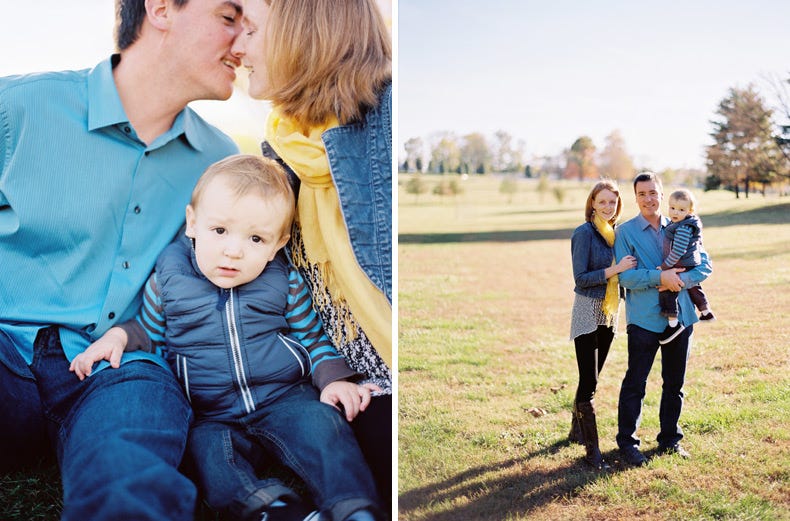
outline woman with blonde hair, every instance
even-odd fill
[[[597,387],[598,377],[603,367],[616,330],[620,299],[618,274],[636,266],[636,259],[630,255],[615,264],[613,248],[615,236],[614,227],[622,212],[622,202],[617,185],[612,180],[602,180],[593,187],[587,198],[585,208],[585,223],[574,230],[571,240],[571,247],[575,292],[571,323],[571,338],[574,342],[579,376],[579,380],[573,404],[572,425],[569,440],[585,445],[585,461],[597,469],[608,468],[599,451],[597,427],[593,398]]]
[[[273,106],[265,127],[264,155],[278,160],[291,172],[297,195],[297,215],[287,249],[291,261],[306,280],[326,332],[351,369],[359,373],[359,383],[373,392],[369,406],[361,396],[348,397],[362,411],[350,422],[384,500],[391,499],[392,405],[392,284],[391,35],[374,0],[247,0],[244,5],[245,30],[232,49],[249,70],[249,93],[252,98],[268,100]]]

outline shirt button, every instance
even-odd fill
[[[124,130],[125,133],[130,133],[131,130],[129,126],[125,126],[123,130]]]
[[[115,318],[115,314],[114,312],[110,312],[108,315],[108,318],[112,320],[113,319]]]
[[[147,158],[148,155],[149,157],[150,151],[145,151],[144,154]]]
[[[131,264],[127,261],[124,261],[122,265],[123,268],[125,269],[129,269],[130,265]]]
[[[141,212],[141,208],[139,206],[135,206],[134,211],[135,214],[140,214]]]

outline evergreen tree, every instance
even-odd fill
[[[716,177],[726,186],[734,190],[738,199],[742,185],[747,199],[753,182],[770,183],[779,175],[786,175],[788,165],[772,133],[772,111],[765,106],[765,102],[751,84],[745,89],[731,88],[728,95],[720,103],[716,114],[718,118],[711,121],[714,131],[710,134],[715,143],[707,147],[706,160],[709,174]]]

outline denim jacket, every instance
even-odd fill
[[[392,88],[389,83],[380,93],[378,106],[369,110],[362,121],[331,128],[325,131],[322,136],[330,166],[330,171],[339,196],[343,216],[357,262],[373,283],[392,301],[392,112],[391,108]],[[269,144],[264,142],[262,146],[263,155],[278,160],[294,179],[295,175],[276,154]],[[296,179],[296,191],[298,195],[298,179]]]
[[[575,286],[574,291],[578,294],[594,298],[605,298],[607,282],[605,275],[605,269],[611,266],[614,259],[614,251],[590,222],[586,222],[574,230],[571,240],[571,248],[573,271]]]

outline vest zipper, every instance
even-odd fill
[[[234,292],[231,288],[229,291],[229,297],[225,304],[225,311],[228,328],[228,333],[232,356],[236,373],[236,378],[243,400],[246,412],[250,413],[254,411],[255,407],[254,403],[245,372],[242,357],[234,306]]]
[[[185,392],[189,402],[191,403],[191,397],[189,385],[189,379],[188,374],[187,361],[186,357],[180,355],[176,355],[176,359],[177,377],[183,381]]]

